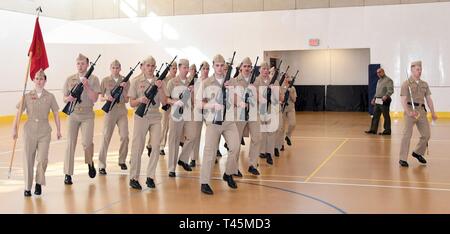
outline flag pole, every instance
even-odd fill
[[[10,179],[11,175],[13,161],[15,156],[15,152],[19,133],[19,128],[21,119],[21,115],[22,115],[26,89],[29,75],[30,71],[30,67],[32,58],[32,51],[30,51],[28,55],[28,61],[25,78],[24,79],[24,86],[20,103],[18,111],[19,114],[15,117],[17,118],[15,128],[17,134],[14,140],[12,154],[10,160],[9,168],[8,173],[8,179]],[[39,13],[42,12],[42,8],[40,6],[36,9],[37,13],[37,18],[39,18]]]

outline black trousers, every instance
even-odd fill
[[[370,129],[370,131],[377,132],[380,118],[381,114],[383,114],[384,120],[384,131],[389,132],[391,132],[391,126],[390,109],[390,105],[386,105],[376,104],[374,108],[374,112]]]

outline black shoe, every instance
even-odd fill
[[[245,145],[245,143],[244,138],[241,138],[241,145]]]
[[[95,178],[96,174],[96,170],[94,166],[94,165],[93,161],[91,166],[91,164],[88,164],[89,171],[88,174],[90,178]]]
[[[72,185],[73,184],[72,181],[72,177],[71,176],[66,174],[65,177],[64,184],[68,185]]]
[[[384,131],[378,134],[381,135],[391,135],[391,131],[385,131],[387,130]]]
[[[174,172],[169,172],[169,177],[176,177],[176,173]]]
[[[164,149],[163,149],[161,150],[160,151],[160,155],[164,156],[165,154],[166,156]]]
[[[217,150],[216,155],[218,157],[222,157],[222,155],[220,151],[221,150]]]
[[[27,190],[24,191],[24,196],[27,197],[31,197],[32,195],[31,196],[31,191]]]
[[[281,151],[285,151],[285,148],[283,144],[280,150]]]
[[[41,185],[40,184],[36,184],[35,186],[35,190],[34,194],[37,195],[41,195],[42,191]]]
[[[262,153],[260,153],[259,157],[262,158],[266,158],[266,154]]]
[[[184,146],[184,143],[182,142],[180,142],[179,146],[182,147]]]
[[[149,158],[150,157],[152,150],[152,148],[148,146],[146,146],[147,150],[147,154]]]
[[[409,165],[406,161],[400,160],[399,163],[402,167],[409,167]]]
[[[139,182],[140,181],[134,180],[136,179],[131,179],[129,183],[130,187],[134,189],[141,190],[142,190],[142,188]]]
[[[156,187],[153,179],[149,177],[147,177],[146,183],[148,188],[155,188]]]
[[[228,152],[229,150],[227,143],[224,143],[224,149],[225,147]]]
[[[196,167],[196,161],[195,160],[191,160],[190,164],[188,165],[192,168],[193,167]]]
[[[287,145],[291,146],[292,144],[290,139],[287,135],[285,138],[285,139],[287,143]]]
[[[233,175],[234,176],[239,177],[243,177],[242,172],[241,174],[240,170],[238,170],[238,173]]]
[[[275,151],[275,156],[277,157],[281,156],[280,155],[278,148],[275,148],[274,153]]]
[[[428,163],[427,162],[423,156],[418,154],[414,152],[413,151],[412,156],[415,157],[420,163],[424,164]]]
[[[180,160],[178,161],[178,165],[182,166],[185,171],[192,171],[191,167],[186,163]]]
[[[104,168],[100,168],[99,170],[99,174],[102,175],[107,175],[107,173],[105,169]]]
[[[273,165],[273,161],[272,157],[270,153],[266,153],[266,162],[271,165]]]
[[[232,175],[228,175],[224,173],[223,178],[223,180],[227,182],[227,183],[230,188],[237,189],[237,185],[233,179]]]
[[[368,130],[370,131],[365,131],[366,134],[376,134],[374,135],[378,134],[374,131]]]
[[[125,163],[122,163],[118,165],[121,167],[121,170],[127,170],[127,167]]]
[[[213,195],[213,191],[209,185],[207,184],[201,184],[201,192],[202,192],[209,195]]]
[[[252,166],[250,166],[248,170],[248,172],[252,174],[258,176],[256,175],[260,175],[259,171],[254,167]]]

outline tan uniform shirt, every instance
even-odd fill
[[[40,97],[39,97],[35,90],[33,90],[26,94],[23,106],[23,110],[26,111],[28,118],[25,129],[26,131],[35,133],[32,135],[43,134],[41,133],[47,134],[51,132],[51,128],[48,121],[48,115],[50,111],[54,112],[58,112],[59,108],[54,95],[46,90],[44,89]],[[18,103],[16,108],[20,108],[20,103]]]
[[[136,99],[144,96],[146,89],[152,85],[154,85],[157,78],[155,77],[152,78],[151,82],[147,79],[145,78],[144,74],[142,74],[132,80],[130,86],[130,87],[128,95],[131,99]],[[159,108],[161,100],[161,95],[165,95],[165,92],[161,93],[161,90],[158,90],[157,94],[154,99],[155,103],[156,104],[149,103],[148,112],[148,114],[159,114]],[[139,107],[137,106],[134,108],[136,109]]]
[[[401,87],[401,96],[407,96],[407,102],[411,102],[411,97],[409,92],[408,85],[411,87],[412,96],[414,102],[420,104],[424,104],[425,102],[425,97],[431,95],[431,92],[427,83],[426,81],[420,80],[417,82],[412,78],[411,78],[406,81],[404,81]]]
[[[63,87],[63,95],[65,96],[69,96],[70,94],[71,89],[79,83],[81,82],[79,74],[74,74],[66,79],[66,81]],[[80,108],[90,110],[92,110],[94,103],[89,99],[88,94],[85,90],[82,92],[81,99],[81,103],[78,103],[75,109],[75,113]],[[99,93],[101,92],[100,87],[99,79],[94,75],[91,75],[89,79],[88,79],[90,87],[94,92]]]
[[[292,86],[289,92],[289,97],[288,104],[286,107],[285,112],[291,111],[295,111],[295,104],[297,97],[297,95],[296,90],[294,86]],[[286,91],[289,87],[289,85],[288,85],[284,84],[286,85],[281,86],[280,90],[281,96],[282,94],[283,98]],[[285,99],[284,101],[286,101]]]
[[[117,82],[112,76],[108,76],[104,78],[103,78],[100,86],[101,94],[105,96],[111,96],[111,92],[114,88],[115,87],[121,84],[124,78],[123,76],[119,76],[117,80]],[[122,95],[120,99],[119,104],[125,104],[125,94],[128,93],[130,85],[130,81],[127,81],[127,85],[125,89],[123,90]]]

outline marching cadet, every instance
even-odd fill
[[[433,101],[431,97],[431,92],[427,83],[421,79],[422,69],[422,61],[416,61],[411,64],[411,75],[409,79],[404,82],[401,87],[401,100],[404,111],[404,119],[405,123],[402,138],[400,152],[400,159],[399,164],[403,167],[408,167],[407,159],[409,152],[410,142],[413,130],[413,126],[416,125],[421,136],[418,144],[412,154],[420,163],[424,164],[428,163],[423,156],[428,146],[428,142],[430,138],[430,126],[427,117],[427,113],[425,105],[425,99],[431,112],[432,119],[436,121],[438,117],[435,112]]]
[[[187,76],[188,78],[188,80],[190,80],[194,77],[197,72],[197,69],[195,64],[191,64],[189,68],[189,72]]]
[[[92,75],[88,78],[84,77],[87,71],[89,60],[86,56],[80,54],[76,59],[76,64],[78,73],[67,78],[63,88],[64,101],[65,103],[74,101],[77,99],[70,95],[71,89],[79,83],[82,82],[84,87],[81,97],[81,102],[74,108],[74,112],[68,117],[68,123],[67,146],[64,165],[65,181],[63,182],[67,185],[72,185],[72,177],[74,170],[74,159],[78,133],[81,127],[82,141],[85,157],[85,162],[88,166],[90,179],[96,177],[96,172],[93,161],[94,144],[93,143],[94,123],[95,115],[93,109],[94,104],[97,100],[100,93],[100,85],[99,80],[96,75]]]
[[[167,140],[169,125],[169,117],[171,109],[170,110],[170,105],[165,106],[168,109],[163,110],[162,119],[161,126],[162,124],[160,144],[159,148],[160,150],[159,154],[164,156],[165,155],[165,151],[164,150]],[[176,77],[177,71],[177,62],[175,61],[170,65],[170,69],[169,72],[163,81],[163,82],[166,88],[168,83],[172,78]],[[147,147],[147,151],[149,158],[152,150],[151,145],[151,136],[150,135],[146,149]]]
[[[192,167],[196,167],[196,162],[200,161],[199,160],[199,154],[201,135],[203,126],[203,122],[204,122],[202,117],[203,109],[201,109],[201,106],[194,105],[194,110],[192,111],[197,111],[197,113],[200,113],[200,118],[202,119],[195,119],[194,117],[194,127],[196,131],[195,133],[194,140],[194,146],[193,152],[190,157],[191,159],[189,166]],[[199,93],[199,87],[203,86],[202,85],[202,82],[206,80],[209,76],[210,66],[208,62],[204,61],[202,63],[202,67],[200,73],[200,78],[195,82],[194,95],[194,97],[198,91]],[[194,116],[195,118],[195,113]]]
[[[265,158],[267,163],[271,165],[273,164],[272,156],[274,152],[276,137],[276,132],[279,126],[279,118],[282,117],[278,115],[278,119],[270,119],[269,116],[275,117],[278,114],[268,114],[269,111],[274,112],[279,112],[279,107],[278,100],[282,101],[281,97],[275,98],[276,102],[272,102],[268,110],[266,107],[268,101],[262,92],[259,92],[259,99],[260,111],[263,110],[267,113],[260,113],[261,121],[261,128],[265,128],[261,133],[261,140],[260,157]],[[269,64],[266,62],[262,62],[260,66],[260,74],[257,78],[255,82],[255,87],[259,88],[263,87],[265,91],[270,86],[272,90],[276,86],[280,86],[277,80],[271,86],[271,77],[269,74]],[[272,100],[277,92],[272,91]],[[276,120],[277,122],[275,125],[271,122]]]
[[[16,117],[13,124],[13,139],[18,139],[17,128],[17,123],[22,114],[22,112],[26,110],[28,119],[24,126],[24,137],[23,135],[24,143],[23,164],[25,188],[24,196],[31,196],[31,189],[33,181],[33,173],[35,160],[37,161],[36,172],[36,176],[35,195],[41,195],[42,191],[41,186],[46,184],[45,179],[45,172],[47,167],[48,159],[49,146],[51,138],[51,132],[52,130],[49,124],[48,113],[52,110],[57,130],[56,136],[58,140],[61,139],[61,134],[60,121],[58,112],[59,108],[54,95],[46,90],[44,89],[47,79],[45,73],[41,70],[36,73],[33,81],[35,85],[35,88],[24,96],[23,105],[24,106],[20,107],[21,103],[17,104],[17,109],[22,108],[17,113]]]
[[[260,128],[260,123],[257,117],[253,120],[249,119],[247,122],[244,117],[244,119],[240,119],[240,113],[238,110],[238,120],[236,124],[239,134],[239,138],[237,139],[242,139],[246,125],[249,129],[251,139],[249,153],[249,166],[248,171],[254,175],[260,175],[259,171],[256,169],[257,165],[258,156],[260,148],[261,135]],[[256,104],[257,102],[257,91],[254,87],[250,82],[252,66],[252,61],[247,57],[241,61],[240,71],[241,71],[237,77],[232,79],[234,85],[239,87],[243,89],[242,95],[245,95],[245,92],[249,92],[253,95],[248,98]],[[238,170],[239,164],[239,155],[238,153],[236,164],[237,167],[235,176],[242,177],[242,173]],[[239,143],[239,152],[241,147]],[[251,90],[250,84],[253,88]]]
[[[180,59],[178,65],[178,76],[172,79],[168,82],[167,89],[168,102],[172,107],[172,111],[173,113],[169,119],[169,131],[168,135],[169,145],[169,163],[168,167],[169,171],[169,177],[176,177],[175,169],[177,164],[183,167],[184,170],[189,171],[193,171],[189,165],[189,158],[190,154],[193,150],[195,131],[192,121],[184,119],[187,114],[191,113],[191,105],[187,106],[186,105],[191,103],[191,98],[185,103],[180,99],[180,95],[184,90],[189,89],[192,97],[192,93],[193,87],[188,87],[189,83],[187,76],[189,69],[189,61],[186,59]],[[185,137],[185,141],[180,155],[178,155],[181,137]],[[179,110],[183,107],[183,113],[179,119],[174,117],[176,113],[174,112]]]
[[[295,87],[289,87],[290,85],[293,81],[292,77],[286,74],[286,77],[284,81],[280,90],[280,96],[281,94],[284,98],[284,95],[287,90],[289,92],[289,96],[288,105],[285,107],[284,112],[282,109],[282,117],[283,121],[281,134],[279,136],[279,141],[283,144],[284,139],[290,147],[291,143],[292,133],[295,128],[296,124],[296,119],[295,104],[297,97],[297,93]],[[287,130],[285,127],[287,123]],[[284,99],[282,103],[285,101]]]
[[[234,174],[236,167],[235,165],[237,156],[239,152],[239,134],[235,122],[225,118],[221,125],[213,123],[211,115],[206,116],[206,125],[205,142],[203,158],[200,176],[201,192],[212,195],[213,191],[209,184],[210,182],[215,159],[215,155],[219,145],[220,137],[223,135],[228,145],[229,149],[225,172],[223,176],[223,180],[227,181],[228,186],[236,190],[237,186],[232,175]],[[221,88],[223,83],[228,89],[230,87],[228,82],[224,83],[225,75],[224,71],[225,61],[222,55],[216,55],[213,59],[214,74],[203,82],[203,89],[201,93],[196,95],[196,101],[204,109],[209,109],[208,114],[213,114],[218,111],[222,111],[226,108],[223,104],[219,104],[216,100],[217,96],[221,96]]]
[[[128,101],[127,95],[130,82],[122,82],[124,78],[120,73],[121,69],[121,65],[118,60],[114,60],[110,66],[111,75],[102,79],[100,88],[101,90],[100,101],[114,101],[111,95],[111,91],[118,85],[122,86],[124,90],[118,104],[117,102],[112,109],[105,115],[104,119],[103,140],[99,154],[99,173],[102,175],[106,175],[106,161],[107,153],[110,142],[115,126],[117,125],[120,137],[119,158],[118,164],[122,170],[127,170],[127,167],[125,163],[128,151],[128,147],[129,141],[127,109],[125,105]]]
[[[131,81],[128,95],[130,99],[130,106],[136,109],[142,103],[149,105],[147,113],[142,118],[134,113],[134,123],[131,150],[130,183],[130,187],[141,190],[142,188],[138,180],[139,178],[141,166],[141,156],[145,147],[146,135],[150,131],[152,148],[157,148],[160,142],[161,126],[161,114],[159,111],[160,104],[165,105],[167,100],[165,92],[165,84],[154,76],[154,71],[156,67],[156,60],[151,56],[142,61],[142,65],[143,73]],[[159,157],[159,151],[152,151],[149,160],[146,173],[147,177],[146,183],[148,188],[155,188],[155,184],[154,182],[156,169]],[[150,100],[145,97],[145,92],[151,85],[156,85],[158,92],[154,99],[154,103],[150,103]]]

